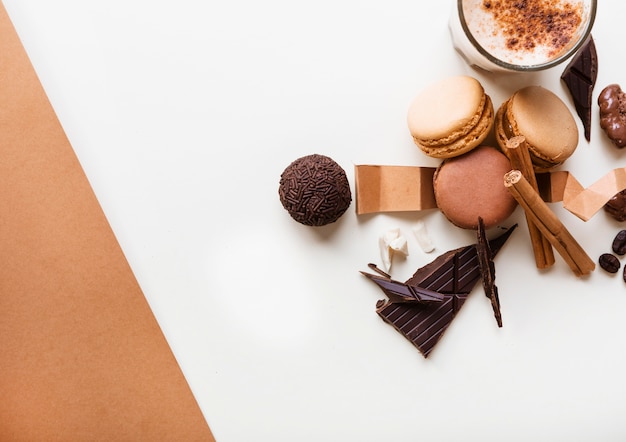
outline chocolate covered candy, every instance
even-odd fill
[[[626,191],[621,191],[612,197],[604,206],[604,210],[610,215],[618,221],[626,221]]]
[[[602,90],[598,98],[598,102],[600,109],[600,125],[614,145],[620,148],[626,147],[626,95],[618,84],[611,84]]]

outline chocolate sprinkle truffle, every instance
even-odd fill
[[[332,159],[324,155],[312,154],[293,161],[284,171],[281,175],[278,193],[282,204],[294,220],[302,224],[310,226],[323,226],[337,221],[347,209],[351,202],[351,192],[345,171]]]

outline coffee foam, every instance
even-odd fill
[[[585,0],[527,0],[525,9],[518,9],[512,1],[464,0],[463,11],[468,28],[478,43],[494,57],[509,64],[525,66],[545,64],[559,57],[574,45],[584,30],[589,8]],[[539,13],[531,13],[532,8],[537,9]],[[546,17],[554,17],[551,21],[547,21]],[[520,34],[515,30],[520,28]],[[524,31],[527,37],[523,36]]]

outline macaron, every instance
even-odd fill
[[[478,80],[469,76],[454,76],[445,78],[427,87],[416,96],[409,107],[407,121],[410,133],[415,143],[426,155],[437,158],[449,158],[464,154],[482,143],[494,125],[494,108],[491,100]]]
[[[478,225],[478,217],[482,218],[486,228],[495,227],[511,216],[517,206],[516,201],[504,185],[504,175],[512,169],[509,159],[498,149],[488,146],[480,146],[460,156],[444,160],[436,170],[433,180],[435,199],[438,207],[445,216],[452,224],[465,229],[476,229]]]
[[[497,142],[505,153],[507,139],[517,136],[524,136],[526,140],[533,165],[536,171],[545,171],[560,165],[573,154],[578,144],[579,137],[576,122],[572,114],[564,102],[552,92],[540,86],[529,86],[519,90],[500,106],[495,116],[495,130]]]

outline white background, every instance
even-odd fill
[[[387,229],[400,227],[409,240],[409,258],[393,261],[392,276],[402,280],[444,251],[475,242],[474,233],[453,227],[437,212],[356,216],[354,203],[338,223],[318,229],[298,225],[282,208],[277,195],[279,175],[292,160],[311,153],[328,154],[344,167],[354,190],[354,164],[435,165],[412,144],[405,122],[408,103],[424,86],[446,75],[470,74],[479,78],[497,106],[521,85],[540,84],[559,94],[573,111],[571,101],[559,78],[563,66],[541,74],[510,76],[480,74],[465,65],[450,45],[447,24],[451,2],[323,0],[315,2],[276,0],[257,1],[67,0],[5,0],[6,7],[132,267],[218,441],[553,441],[626,440],[626,283],[597,269],[589,278],[576,279],[558,255],[555,267],[543,273],[535,269],[521,208],[506,224],[520,223],[520,227],[495,260],[504,326],[500,330],[479,284],[428,360],[375,314],[375,304],[384,294],[358,273],[371,261],[380,262],[377,239]],[[626,12],[626,2],[601,1],[594,32],[601,67],[593,100],[608,83],[626,83],[621,43],[616,38]],[[613,168],[626,166],[626,154],[612,146],[600,129],[595,106],[591,144],[582,138],[578,150],[565,165],[586,187]],[[585,224],[555,203],[554,210],[594,260],[609,249],[614,236],[623,226],[601,212]],[[428,256],[420,250],[410,230],[419,218],[425,222],[438,249]]]

